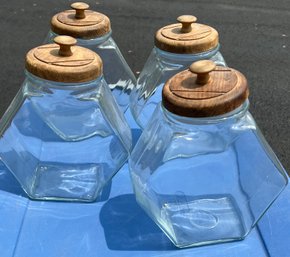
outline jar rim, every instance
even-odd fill
[[[81,46],[94,45],[98,45],[103,43],[107,41],[112,35],[112,31],[111,29],[108,33],[100,37],[86,39],[80,38],[76,38],[77,42],[78,41],[77,45]],[[59,35],[51,30],[50,29],[50,33],[55,37]]]
[[[75,89],[81,87],[87,86],[91,86],[93,84],[99,83],[100,81],[104,79],[103,75],[99,76],[97,79],[89,81],[83,82],[72,83],[64,82],[59,82],[47,80],[34,75],[35,74],[30,73],[29,71],[25,70],[25,74],[26,78],[32,80],[36,80],[38,81],[45,86],[52,88],[61,89]]]
[[[161,102],[161,107],[165,118],[171,122],[176,123],[190,125],[206,125],[224,122],[230,119],[234,119],[242,116],[248,111],[249,107],[250,104],[248,98],[244,103],[237,108],[233,110],[232,111],[221,115],[208,117],[188,117],[177,115],[169,111],[164,107],[162,103]]]
[[[220,44],[219,44],[214,48],[204,52],[193,54],[187,54],[173,53],[165,51],[160,49],[156,46],[154,46],[154,48],[159,55],[172,59],[191,59],[189,60],[196,59],[207,59],[214,55],[218,52],[220,48]]]

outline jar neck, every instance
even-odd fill
[[[77,45],[82,46],[95,45],[99,45],[103,43],[108,40],[111,36],[112,34],[112,30],[103,36],[90,39],[86,39],[76,38],[78,43],[77,44]],[[51,30],[51,34],[54,36],[52,37],[60,36],[52,31]]]
[[[214,48],[208,51],[203,52],[195,54],[179,54],[167,52],[160,49],[155,46],[154,48],[156,53],[157,54],[162,58],[170,59],[175,61],[178,60],[182,60],[186,61],[187,60],[192,61],[204,59],[209,59],[213,56],[218,53],[220,46],[218,43],[217,47]]]
[[[204,125],[211,125],[225,123],[230,123],[234,120],[238,119],[244,116],[248,110],[249,106],[249,100],[246,100],[242,105],[232,111],[222,115],[210,117],[199,118],[185,117],[174,114],[169,111],[161,104],[162,111],[165,119],[169,122],[178,125],[185,127],[183,126],[190,126],[195,125],[199,126]]]
[[[86,82],[76,83],[71,83],[57,82],[43,79],[36,76],[26,70],[25,71],[26,78],[25,82],[26,81],[32,82],[29,84],[39,87],[45,87],[53,89],[68,90],[77,90],[87,88],[94,87],[103,81],[103,75],[99,77],[95,80],[90,81]],[[37,84],[35,85],[35,81],[37,81]]]

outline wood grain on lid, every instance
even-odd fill
[[[168,80],[164,86],[162,94],[162,100],[164,107],[171,112],[181,116],[192,117],[207,117],[220,115],[232,111],[241,105],[248,97],[248,88],[246,79],[239,71],[229,68],[216,66],[212,61],[205,60],[203,61],[199,61],[191,65],[190,69],[179,73]]]
[[[76,42],[74,38],[67,36],[59,36],[54,39],[56,44],[50,44],[37,47],[29,51],[26,57],[26,69],[35,76],[48,80],[57,82],[74,83],[87,82],[98,78],[102,73],[102,60],[97,54],[90,50],[79,46],[75,46]]]
[[[196,19],[197,20],[195,16],[187,15],[183,15],[177,18],[180,23],[176,24],[172,24],[164,27],[158,30],[155,36],[155,44],[159,49],[170,52],[174,53],[191,54],[205,52],[217,47],[219,39],[218,38],[218,33],[216,30],[209,26],[202,24],[195,23]]]
[[[68,35],[76,38],[89,39],[100,37],[105,35],[111,31],[110,21],[108,17],[101,13],[90,10],[88,10],[89,6],[85,3],[81,2],[76,2],[71,5],[72,10],[67,10],[57,14],[52,17],[51,24],[51,28],[53,32],[59,35]]]

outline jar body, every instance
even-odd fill
[[[224,59],[219,51],[219,47],[213,50],[199,54],[174,54],[166,52],[154,47],[138,79],[136,87],[131,94],[130,107],[132,113],[135,120],[143,130],[151,117],[156,107],[162,98],[162,89],[165,82],[177,73],[186,69],[194,62],[199,60],[208,59],[214,61],[217,65],[226,66]]]
[[[246,106],[240,107],[235,114],[217,119],[202,119],[180,118],[170,113],[160,105],[156,109],[151,121],[143,132],[132,153],[129,162],[131,176],[137,201],[147,213],[166,234],[177,247],[188,247],[243,239],[249,232],[287,184],[287,177],[283,168],[272,151],[263,138]]]
[[[5,164],[13,173],[29,196],[33,199],[83,201],[95,201],[105,185],[121,167],[127,159],[131,146],[131,132],[111,93],[102,77],[92,82],[79,84],[55,83],[37,78],[28,73],[21,89],[2,118],[0,130],[1,136],[0,142],[1,158]]]
[[[136,84],[136,79],[134,75],[115,42],[111,36],[111,33],[99,38],[86,40],[84,39],[77,39],[77,45],[85,47],[97,53],[101,58],[103,62],[103,69],[104,77],[115,98],[121,109],[125,112],[129,105],[129,101],[131,92],[134,88]],[[52,43],[54,38],[58,35],[50,31],[44,43]]]

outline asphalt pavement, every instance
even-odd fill
[[[219,31],[220,37],[221,51],[229,66],[238,69],[247,76],[250,88],[250,110],[269,143],[286,169],[290,172],[290,53],[290,0],[260,0],[224,0],[218,1],[200,0],[196,1],[192,0],[103,0],[95,1],[89,0],[90,7],[109,16],[111,20],[114,38],[134,73],[138,76],[153,46],[155,31],[162,26],[173,23],[180,14],[191,14],[197,16],[198,22],[210,25]],[[54,1],[48,0],[28,0],[22,1],[16,0],[2,1],[0,11],[0,33],[2,37],[0,44],[0,116],[2,116],[20,87],[24,77],[24,67],[25,55],[28,50],[41,44],[48,33],[50,19],[56,13],[68,9],[73,1],[63,0]]]

